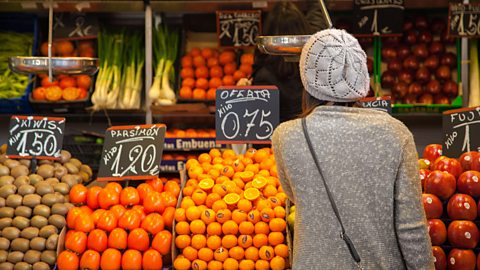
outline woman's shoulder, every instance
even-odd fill
[[[291,138],[298,138],[298,135],[302,132],[301,129],[301,119],[296,119],[288,121],[282,123],[276,127],[272,136],[272,143],[274,144],[281,143]]]

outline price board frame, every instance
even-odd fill
[[[241,14],[245,15],[248,14],[252,14],[251,18],[255,18],[258,20],[252,22],[252,27],[256,25],[258,29],[256,33],[258,37],[262,32],[262,14],[260,10],[224,10],[220,11],[216,11],[216,22],[217,34],[218,46],[222,48],[230,49],[241,48],[249,48],[256,47],[255,37],[250,37],[251,40],[249,45],[235,45],[233,41],[231,41],[233,37],[228,38],[228,41],[234,44],[229,44],[222,42],[223,38],[223,33],[221,24],[222,16],[227,16],[229,15],[234,16],[237,14]],[[240,18],[234,18],[233,20],[241,20],[247,18],[244,16]],[[230,29],[230,22],[227,28]],[[232,22],[235,25],[236,21]]]
[[[166,124],[150,124],[148,125],[138,125],[116,126],[109,127],[106,131],[104,145],[102,151],[102,156],[100,162],[99,173],[98,171],[97,181],[112,181],[135,180],[149,180],[157,178],[159,173],[161,172],[160,168],[163,154],[166,129]],[[155,153],[152,161],[152,165],[157,165],[157,169],[156,173],[150,174],[139,175],[135,171],[135,175],[126,175],[114,176],[110,173],[113,169],[105,167],[110,167],[107,163],[116,155],[118,150],[112,151],[109,145],[113,145],[125,142],[127,143],[135,141],[142,141],[138,138],[143,138],[145,137],[131,136],[130,137],[119,141],[112,137],[112,131],[125,131],[128,135],[128,131],[141,129],[145,130],[158,127],[160,134],[155,135],[159,141],[155,142],[157,144],[149,144],[149,146],[153,145],[156,152]],[[145,150],[141,149],[141,152],[133,162],[129,161],[126,162],[131,162],[129,166],[124,172],[130,169],[131,166],[135,165],[140,158],[139,156],[143,153],[143,156],[148,152],[148,146]],[[109,154],[108,161],[104,163],[105,154]],[[147,136],[151,137],[149,138],[155,141],[153,134]],[[120,154],[123,149],[119,149]],[[117,159],[121,160],[120,158],[116,157],[114,158]],[[118,164],[120,167],[120,160]]]
[[[446,111],[442,115],[442,127],[443,141],[442,143],[443,155],[453,157],[458,157],[463,153],[469,151],[480,151],[480,106],[476,107],[464,108]],[[474,143],[473,147],[477,147],[472,150],[472,138]],[[458,130],[456,129],[465,127],[465,129]],[[469,125],[474,125],[477,124],[477,126],[472,127]]]
[[[83,40],[96,39],[100,30],[98,16],[95,14],[79,12],[63,12],[55,14],[54,19],[53,31],[55,40]],[[92,31],[86,34],[85,31]],[[82,28],[86,23],[86,27]]]
[[[390,19],[387,21],[392,21],[392,25],[396,26],[398,25],[399,29],[393,29],[394,33],[382,33],[383,29],[379,31],[378,27],[378,19],[380,10],[384,9],[392,9],[390,10],[400,9],[402,13],[401,17],[403,22],[405,6],[405,0],[396,0],[402,4],[379,4],[361,3],[364,1],[358,0],[353,0],[355,15],[356,13],[355,20],[360,19],[360,21],[355,23],[353,30],[353,35],[357,37],[371,37],[375,36],[392,37],[399,36],[403,35],[401,27],[402,23],[395,19]],[[366,24],[369,17],[366,13],[366,11],[373,10],[373,22],[368,24],[371,24],[373,27],[374,22],[375,24],[376,31],[369,31],[367,32],[363,30],[363,26],[358,25],[361,23]]]
[[[51,160],[60,160],[60,153],[62,149],[64,133],[65,133],[65,125],[66,119],[62,117],[32,116],[26,116],[14,115],[10,117],[9,136],[7,143],[8,144],[7,151],[7,157],[10,158],[28,159]],[[28,136],[27,132],[19,131],[23,128],[27,128],[23,130],[33,130],[28,128],[40,128],[42,124],[44,128],[42,132],[50,133],[43,141],[42,151],[41,149],[40,152],[44,152],[45,146],[52,136],[55,140],[55,153],[51,155],[28,155],[23,155],[15,149],[14,150],[13,145],[21,140],[24,140],[23,144],[24,144],[23,150],[24,152],[28,142]],[[34,133],[35,137],[32,143],[37,145],[42,143],[41,141],[37,141],[38,134],[35,130],[28,133]],[[54,127],[49,124],[52,122],[58,122],[58,125]],[[24,138],[20,139],[22,132],[26,134]],[[44,121],[43,123],[38,123],[38,121]],[[59,134],[55,134],[54,130]],[[11,134],[15,131],[15,135]],[[34,121],[37,121],[36,125]],[[43,136],[38,139],[42,139]]]
[[[360,100],[359,101],[363,108],[373,109],[382,111],[392,114],[392,110],[391,97],[389,96],[386,96],[382,97],[370,97],[364,98]],[[371,107],[367,107],[363,106],[367,103],[377,102],[375,101],[383,102],[383,101],[387,102],[388,108],[389,109],[384,109],[384,106]]]
[[[453,37],[476,38],[480,37],[480,3],[471,3],[467,4],[461,3],[450,3],[449,5],[448,14],[447,35]],[[463,23],[464,20],[463,15],[465,14],[465,10],[461,11],[460,14],[461,12],[460,18],[452,20],[452,17],[457,15],[458,14],[453,14],[452,8],[460,6],[466,9],[474,8],[477,9],[477,13],[467,13],[470,14],[474,14],[478,15],[477,20],[476,18],[477,25],[476,23],[475,29],[477,34],[472,35],[466,34],[468,33],[463,34],[459,33],[452,33],[451,29],[452,27],[452,23],[455,22],[455,23],[462,22],[463,27],[465,28],[464,24]],[[458,27],[457,25],[454,27]]]

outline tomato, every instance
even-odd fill
[[[115,215],[112,211],[108,210],[107,209],[100,217],[97,223],[97,228],[110,232],[111,231],[117,227],[117,219]]]
[[[41,82],[41,86],[43,87],[58,86],[59,84],[60,83],[56,80],[51,81],[53,82],[50,81],[48,76],[47,76],[43,78]]]
[[[63,250],[59,255],[57,259],[57,266],[59,270],[77,270],[79,266],[79,260],[78,256],[74,253],[67,250]]]
[[[117,204],[110,208],[110,211],[114,213],[117,219],[117,220],[125,213],[126,209],[125,207],[119,204]]]
[[[114,205],[118,204],[119,202],[119,195],[116,191],[109,189],[104,188],[98,195],[98,202],[100,207],[104,209],[107,209]]]
[[[142,183],[137,187],[137,191],[138,191],[140,198],[140,200],[143,204],[143,201],[145,197],[149,192],[154,191],[154,190],[151,185],[150,185],[146,183]]]
[[[34,100],[45,100],[45,90],[47,90],[43,87],[38,87],[34,89],[32,93],[32,96]]]
[[[140,227],[141,221],[141,217],[139,213],[135,210],[128,210],[119,218],[118,223],[118,227],[123,228],[128,230],[132,230]]]
[[[87,233],[91,231],[95,228],[95,225],[93,219],[91,215],[81,214],[75,219],[75,230]]]
[[[75,225],[75,221],[77,217],[81,214],[82,214],[82,212],[81,208],[77,207],[72,207],[68,212],[66,220],[68,228],[73,229],[74,229]]]
[[[108,239],[107,235],[104,231],[99,229],[95,229],[89,233],[87,241],[87,248],[93,250],[100,252],[103,252],[107,247]]]
[[[78,100],[82,100],[87,98],[88,94],[88,90],[87,90],[84,88],[77,88],[79,89],[79,93]]]
[[[70,189],[69,196],[70,203],[77,204],[83,204],[86,202],[88,189],[84,186],[81,184],[76,184]]]
[[[172,193],[176,199],[177,198],[180,193],[180,187],[178,183],[174,181],[167,181],[167,182],[164,187],[164,191],[168,191]]]
[[[146,213],[156,212],[163,213],[165,206],[160,194],[160,193],[154,191],[147,194],[147,195],[144,199],[143,203],[144,209]]]
[[[150,242],[148,234],[145,230],[141,228],[138,228],[133,230],[129,233],[127,241],[127,245],[129,249],[133,249],[141,251],[145,251],[149,248],[150,244]]]
[[[65,77],[60,80],[59,85],[62,89],[72,87],[76,87],[77,85],[76,80],[74,78],[70,77]]]
[[[130,249],[126,251],[125,251],[122,257],[122,269],[137,270],[138,268],[138,270],[142,269],[142,255],[138,250]]]
[[[106,250],[105,250],[101,256],[100,267],[105,270],[114,270],[121,269],[121,259],[122,255],[121,255],[120,251],[110,248]]]
[[[92,209],[97,209],[99,206],[98,200],[98,196],[102,188],[98,186],[94,186],[90,188],[89,189],[87,192],[87,197],[86,202],[88,206]]]
[[[156,234],[152,242],[152,248],[153,248],[158,251],[162,255],[166,255],[170,253],[171,244],[172,240],[172,235],[169,231],[165,230],[162,231]]]
[[[100,255],[97,251],[93,250],[86,250],[81,257],[80,262],[80,269],[98,270],[100,266]]]
[[[164,226],[171,229],[173,224],[174,217],[176,208],[171,206],[170,206],[166,208],[163,213],[162,216],[164,222]]]
[[[74,252],[78,254],[80,254],[84,252],[87,246],[87,235],[83,232],[79,231],[75,231],[69,236],[68,241],[65,242],[65,248]]]
[[[91,80],[90,76],[86,75],[78,75],[76,78],[77,82],[77,86],[81,88],[88,89],[89,89],[91,84]]]
[[[145,219],[143,220],[141,224],[141,228],[142,228],[152,235],[156,235],[156,234],[164,229],[164,224],[163,219],[161,215],[157,213],[152,213],[148,215],[147,215]]]
[[[122,192],[122,187],[119,183],[115,182],[109,182],[105,187],[105,189],[109,189],[113,190],[119,194],[120,194],[121,190]]]
[[[159,178],[155,178],[157,179],[154,179],[146,181],[146,183],[150,185],[153,189],[154,190],[158,192],[162,192],[164,187],[162,180]]]
[[[127,187],[120,192],[120,201],[121,205],[126,206],[130,206],[139,204],[140,200],[140,197],[137,190],[135,188],[131,187]]]
[[[162,201],[164,202],[165,206],[170,207],[176,207],[177,201],[177,197],[175,197],[175,195],[168,191],[166,191],[161,193]]]
[[[163,265],[162,257],[160,253],[157,251],[153,249],[148,249],[143,255],[142,265],[143,269],[147,270],[151,270],[162,269]]]
[[[103,214],[106,210],[104,209],[99,209],[95,210],[92,214],[92,218],[95,225],[96,227],[98,222],[98,221]]]
[[[119,249],[121,250],[126,248],[127,246],[127,237],[128,237],[127,233],[124,229],[118,228],[116,228],[110,232],[108,239],[108,247],[111,248]]]
[[[63,89],[62,97],[64,100],[71,101],[77,100],[80,95],[80,91],[79,88],[73,87],[68,87]]]
[[[46,100],[51,101],[59,101],[62,97],[62,95],[63,93],[61,88],[57,86],[50,86],[45,89],[45,94]]]

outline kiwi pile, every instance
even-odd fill
[[[69,202],[68,194],[73,185],[89,181],[92,175],[92,171],[90,167],[81,163],[78,159],[72,158],[68,151],[61,150],[61,159],[57,161],[43,160],[39,161],[37,167],[34,171],[30,171],[30,160],[25,159],[19,160],[6,158],[5,147],[1,146],[0,151],[0,270],[26,270],[30,269],[37,270],[51,269],[56,261],[56,251],[59,233],[66,224],[65,217],[69,209],[73,207]]]

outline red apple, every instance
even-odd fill
[[[448,81],[444,82],[443,88],[443,92],[444,94],[449,96],[456,97],[458,94],[458,87],[457,83],[456,83],[452,80],[446,80]]]
[[[404,21],[403,26],[403,30],[404,32],[412,30],[414,26],[414,24],[411,18],[405,18]]]
[[[456,67],[456,55],[450,52],[447,52],[441,57],[440,61],[441,65],[445,65],[450,67],[451,68],[455,69]]]
[[[460,163],[457,159],[449,158],[444,158],[440,159],[437,159],[434,163],[432,169],[432,170],[436,170],[445,171],[451,174],[456,178],[458,178],[463,171]]]
[[[398,80],[407,84],[411,84],[413,81],[413,77],[412,73],[406,70],[403,70],[398,73]]]
[[[451,71],[448,65],[442,65],[438,67],[436,71],[436,75],[437,79],[443,80],[447,80],[451,79]]]
[[[423,205],[426,215],[427,219],[436,219],[441,217],[443,213],[443,205],[442,203],[438,197],[432,194],[423,193],[422,196]]]
[[[441,41],[445,44],[453,44],[455,42],[455,38],[449,35],[448,34],[447,30],[446,29],[442,31],[441,37]]]
[[[425,192],[433,194],[437,196],[442,200],[446,200],[454,194],[456,186],[456,182],[454,176],[447,172],[444,172],[436,170],[430,173],[425,180]]]
[[[422,59],[424,59],[428,57],[428,49],[426,45],[424,44],[420,44],[416,46],[415,46],[413,50],[413,54],[419,58]]]
[[[416,57],[414,56],[410,56],[406,58],[405,58],[403,62],[403,67],[409,70],[417,70],[419,66],[419,63]]]
[[[424,30],[428,29],[429,25],[428,26],[428,21],[426,17],[422,15],[419,15],[415,17],[414,21],[415,25],[415,28],[420,30]]]
[[[466,152],[462,154],[459,158],[459,160],[461,164],[464,171],[467,171],[472,169],[472,164],[475,157],[475,156],[479,154],[477,151],[469,151],[471,152]]]
[[[401,61],[397,59],[394,59],[390,61],[387,66],[388,71],[390,71],[396,73],[401,71],[402,69],[402,63]]]
[[[462,173],[459,177],[457,181],[457,190],[462,193],[467,194],[475,198],[476,198],[480,197],[480,172],[469,170],[471,171],[466,171]]]
[[[429,236],[430,234],[431,244],[434,245],[440,245],[444,243],[446,241],[447,237],[447,229],[443,221],[439,219],[430,219],[427,221]]]
[[[392,60],[397,58],[397,54],[396,50],[391,47],[383,47],[381,51],[382,60],[386,62],[388,62]]]
[[[418,159],[418,163],[419,169],[427,169],[427,171],[430,167],[431,163],[428,159],[420,158],[422,159]]]
[[[474,221],[477,216],[477,206],[475,200],[471,196],[464,194],[454,194],[450,199],[447,206],[447,212],[449,217],[454,220],[467,220]]]
[[[474,222],[470,221],[462,220],[456,220],[452,221],[448,227],[448,240],[450,244],[454,247],[459,248],[474,248],[477,246],[479,238],[479,232],[477,227]]]
[[[410,84],[408,92],[409,94],[417,96],[418,95],[422,94],[423,90],[422,85],[419,83],[415,82],[411,84]]]
[[[439,41],[435,41],[431,43],[430,48],[430,53],[433,54],[442,54],[444,52],[445,48],[443,44]]]
[[[419,42],[429,44],[433,39],[432,34],[426,31],[423,31],[419,34],[418,39]]]
[[[440,61],[438,57],[439,56],[434,55],[430,55],[424,62],[424,66],[430,70],[433,71],[437,69],[439,65]]]
[[[480,154],[476,155],[473,159],[473,160],[471,164],[471,169],[476,171],[480,171]]]
[[[474,270],[475,268],[476,257],[474,252],[472,250],[468,249],[464,250],[465,249],[458,249],[454,248],[449,252],[448,257],[448,269],[451,270]]]
[[[426,104],[428,105],[433,104],[433,99],[434,101],[433,95],[429,93],[425,93],[418,98],[418,103],[422,104]]]
[[[424,148],[423,157],[423,158],[428,159],[431,163],[435,161],[436,159],[442,155],[442,145],[438,144],[429,144]]]
[[[434,102],[436,104],[450,104],[450,102],[449,98],[443,95],[437,95],[436,97],[435,95]]]
[[[420,169],[419,172],[419,176],[421,180],[421,185],[423,191],[424,188],[424,182],[428,175],[431,171],[427,169]]]
[[[407,104],[414,104],[418,103],[417,100],[417,95],[413,94],[408,94],[404,99],[404,103]]]
[[[430,81],[429,81],[426,86],[425,88],[426,92],[431,94],[434,95],[439,94],[441,90],[441,86],[440,82],[434,79]]]
[[[432,246],[432,249],[434,258],[435,270],[445,270],[447,266],[446,254],[445,253],[443,249],[439,246]]]
[[[418,69],[416,73],[416,77],[417,81],[421,83],[425,83],[429,81],[430,79],[430,73],[428,69],[424,67],[422,67]]]
[[[434,18],[431,23],[431,28],[430,26],[431,31],[435,34],[440,34],[445,30],[446,26],[445,20],[441,18]]]
[[[417,43],[417,33],[416,35],[415,31],[409,31],[404,35],[405,41],[406,43],[410,45],[413,45]]]
[[[398,58],[402,60],[406,58],[406,57],[410,55],[410,47],[406,45],[402,44],[398,46],[397,53]]]
[[[384,71],[381,77],[381,86],[386,89],[392,88],[395,82],[395,77],[392,71],[388,70],[386,71]]]
[[[395,83],[393,86],[392,91],[395,96],[402,98],[406,96],[408,92],[408,85],[404,82],[400,82],[402,81]]]

